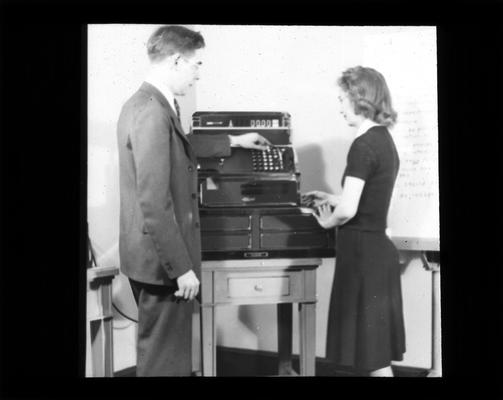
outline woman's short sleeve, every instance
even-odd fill
[[[368,144],[361,140],[355,140],[351,146],[347,158],[347,163],[345,175],[359,178],[366,181],[375,169],[377,161],[374,152]]]

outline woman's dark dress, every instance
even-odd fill
[[[327,342],[327,355],[340,365],[350,366],[363,370],[376,370],[390,365],[391,360],[402,360],[405,349],[405,334],[403,316],[400,271],[397,249],[385,233],[387,215],[393,189],[399,166],[399,158],[392,137],[384,126],[374,126],[365,133],[355,139],[350,148],[347,159],[347,164],[343,177],[343,185],[346,175],[366,180],[355,217],[338,228],[336,250],[336,266],[330,306]]]

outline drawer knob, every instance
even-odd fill
[[[257,285],[254,286],[255,291],[262,292],[263,290],[263,289],[262,285],[257,284]]]

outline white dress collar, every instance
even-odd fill
[[[365,119],[357,130],[356,137],[358,137],[365,133],[371,128],[375,126],[381,126],[381,125],[369,119]]]

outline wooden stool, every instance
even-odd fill
[[[99,377],[113,377],[113,331],[112,320],[113,316],[112,309],[112,281],[115,275],[119,274],[119,268],[115,267],[93,267],[87,269],[87,308],[86,312],[87,316],[86,331],[87,344],[86,369],[86,376]]]

